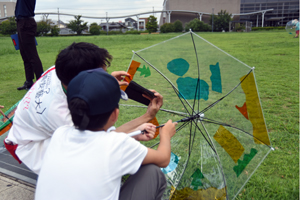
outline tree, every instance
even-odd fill
[[[182,32],[183,30],[183,26],[181,21],[180,20],[176,20],[174,23],[174,31],[177,32]]]
[[[17,30],[17,27],[16,22],[14,18],[15,17],[13,17],[9,18],[9,19],[2,22],[0,27],[1,33],[5,35],[7,34],[12,35],[12,34],[16,34]]]
[[[224,31],[229,31],[229,23],[232,19],[231,18],[232,14],[229,14],[229,13],[225,11],[227,10],[222,10],[217,14],[219,15],[214,16],[214,23],[213,21],[214,25],[214,31],[221,31],[226,30]],[[212,24],[212,15],[210,18],[210,24]]]
[[[209,31],[210,29],[209,25],[204,23],[204,22],[199,20],[199,19],[196,18],[190,21],[190,22],[186,24],[185,30],[188,31],[190,30],[188,29],[193,29],[191,30],[195,32],[204,31]]]
[[[37,35],[42,35],[42,36],[46,34],[51,30],[51,26],[50,25],[51,21],[49,20],[43,20],[38,22],[37,23]]]
[[[97,23],[93,23],[90,25],[90,29],[89,32],[93,35],[100,35],[101,25],[100,27]]]
[[[60,30],[56,25],[51,28],[51,32],[52,36],[58,36],[60,31]]]
[[[163,33],[174,32],[175,28],[174,29],[174,24],[172,23],[166,23],[164,24],[160,27],[160,31]]]
[[[148,19],[148,21],[146,25],[146,29],[147,29],[149,33],[154,32],[156,32],[158,27],[157,20],[157,18],[151,15]]]
[[[79,18],[81,18],[81,15],[77,15],[79,16],[74,16],[75,20],[71,20],[69,24],[66,26],[69,28],[73,31],[77,33],[77,35],[80,35],[81,34],[83,30],[88,29],[87,23],[89,22],[85,22]]]

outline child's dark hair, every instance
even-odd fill
[[[106,113],[98,115],[92,116],[87,114],[88,110],[89,110],[88,106],[85,101],[79,98],[75,98],[70,101],[68,105],[72,118],[72,120],[76,128],[80,130],[94,130],[102,128],[107,122],[110,116],[115,109]]]
[[[106,66],[109,68],[112,57],[106,49],[100,48],[94,44],[82,42],[78,43],[75,42],[68,47],[62,50],[58,55],[55,63],[56,73],[58,77],[63,84],[68,85],[71,80],[81,72],[87,70],[93,69]]]

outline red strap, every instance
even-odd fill
[[[14,144],[7,144],[5,141],[4,139],[4,144],[9,153],[19,162],[19,164],[23,163],[21,161],[15,153],[16,150],[18,146],[18,144],[12,145]]]

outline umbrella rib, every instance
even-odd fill
[[[240,85],[241,85],[241,84],[248,76],[253,70],[251,69],[248,73],[243,79],[243,80],[238,83],[235,87],[224,96],[219,99],[204,109],[200,112],[198,113],[203,113],[207,111],[218,103],[226,97],[231,93]]]
[[[228,124],[221,122],[220,122],[206,118],[203,118],[207,120],[203,120],[204,122],[211,123],[219,125],[226,126],[232,128],[233,128],[247,134],[252,137],[258,140],[265,145],[272,149],[272,147],[266,144],[258,138],[249,133],[248,132],[236,127],[229,124]],[[208,120],[210,121],[207,121]]]
[[[188,113],[189,116],[192,116],[192,114],[190,114],[187,108],[179,96],[180,92],[179,94],[179,90],[178,92],[175,87],[172,85],[174,91],[177,95],[177,96],[179,99],[181,103],[185,109]]]
[[[180,176],[178,183],[180,182],[183,176],[184,172],[185,172],[189,162],[191,152],[190,148],[191,136],[191,127],[190,129],[190,133],[189,148],[189,153],[186,161],[186,165],[185,165],[183,170]],[[177,190],[178,184],[177,184],[175,188],[175,192]],[[174,193],[172,193],[172,196],[171,194],[170,198],[171,200]],[[192,128],[192,124],[191,122],[191,126]],[[189,123],[184,123],[187,124]],[[195,133],[194,134],[195,136]]]
[[[149,65],[161,75],[165,80],[169,82],[169,83],[173,88],[175,92],[176,90],[176,93],[179,99],[181,100],[179,101],[182,101],[180,97],[179,98],[178,94],[180,94],[180,92],[178,90],[168,78],[155,67],[150,63],[138,54],[135,52],[134,51],[135,55],[136,55],[145,62]],[[185,100],[185,101],[190,108],[192,109],[192,107],[189,103],[189,102]],[[187,108],[186,111],[188,112]],[[184,105],[183,102],[182,104]]]
[[[159,43],[148,47],[137,51],[135,52],[140,52],[151,48],[159,45],[170,41],[178,38],[183,36],[187,34],[189,34],[189,32],[187,32],[183,34],[172,38]]]
[[[187,122],[186,122],[182,124],[176,129],[176,133],[177,132],[183,128],[189,123]],[[152,148],[160,143],[161,142],[158,142],[153,145],[148,148]]]
[[[251,67],[239,60],[226,52],[213,44],[206,40],[200,36],[194,33],[193,33],[195,36],[201,39],[212,46],[219,50],[228,56],[239,62],[244,65],[251,69]]]
[[[160,108],[159,110],[162,111],[173,114],[184,117],[191,116],[187,113],[177,111],[169,110]],[[137,105],[120,104],[119,104],[120,105],[127,107],[132,107],[143,108],[147,109],[148,108],[147,106]]]
[[[198,77],[197,82],[195,94],[193,106],[193,110],[194,112],[196,100],[197,94],[198,93],[199,93],[198,96],[200,99],[200,90],[199,88],[201,87],[198,87],[200,83],[200,74],[199,61],[196,47],[192,32],[191,30],[190,32],[194,48],[196,58],[197,62],[198,73]],[[198,99],[198,112],[200,108],[200,102]]]
[[[192,140],[192,123],[190,123],[190,129],[189,133],[190,131],[189,136],[190,139],[189,140],[189,157],[191,153],[192,144],[191,146]]]
[[[211,142],[208,141],[208,140],[200,128],[194,120],[193,121],[195,125],[195,128],[196,126],[206,141],[214,152],[216,153],[216,151],[213,147],[211,143]]]
[[[212,145],[216,155],[218,159],[219,165],[221,169],[222,176],[223,176],[225,190],[226,192],[226,199],[230,199],[228,197],[228,194],[227,189],[226,184],[227,186],[225,176],[223,172],[223,168],[218,154],[214,145],[205,127],[202,120],[201,122],[200,120],[200,122],[206,133]]]

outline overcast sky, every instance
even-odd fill
[[[155,11],[162,10],[164,0],[109,0],[111,1],[105,0],[37,0],[36,3],[35,13],[48,12],[58,12],[58,7],[60,13],[74,14],[77,15],[97,17],[105,17],[107,12],[108,16],[122,16],[140,13],[153,11],[153,7]],[[67,23],[75,18],[73,17],[64,16],[60,15],[60,19]],[[98,19],[81,18],[85,21],[90,23],[95,22],[99,23],[102,21]],[[49,15],[48,19],[52,19],[53,21],[57,21],[59,15]],[[35,20],[40,21],[43,15],[36,15]],[[124,19],[111,19],[110,22],[124,21]],[[159,22],[160,14],[156,13],[155,16]],[[150,13],[139,17],[149,17]],[[131,18],[137,20],[136,16]],[[104,19],[102,22],[106,22]]]

